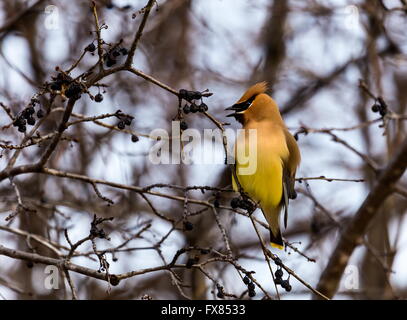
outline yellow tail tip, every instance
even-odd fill
[[[284,246],[282,245],[277,244],[272,242],[270,242],[270,243],[273,248],[278,248],[276,249],[283,250],[284,248]]]

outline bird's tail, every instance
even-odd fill
[[[281,232],[282,231],[278,230],[277,236],[274,235],[272,231],[270,231],[270,243],[272,247],[277,248],[281,250],[285,249],[284,248],[284,245],[282,237]]]
[[[275,248],[277,248],[281,250],[284,248],[284,245],[280,228],[279,215],[280,217],[281,206],[277,207],[262,208],[263,213],[269,225],[270,229],[270,238],[271,246]]]

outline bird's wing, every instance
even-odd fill
[[[295,139],[288,130],[284,130],[287,145],[289,152],[289,156],[283,160],[284,169],[283,176],[283,183],[286,183],[287,191],[289,199],[295,199],[297,195],[294,188],[296,170],[300,162],[301,158],[299,149]]]
[[[283,180],[283,199],[281,199],[285,202],[283,203],[284,207],[284,227],[287,228],[288,214],[288,206],[289,200],[287,188],[286,184]]]
[[[299,149],[295,139],[288,130],[284,130],[287,146],[289,153],[288,157],[282,159],[283,163],[283,196],[281,201],[284,206],[284,224],[285,228],[287,227],[288,213],[288,209],[289,199],[295,199],[297,196],[294,186],[295,184],[295,178],[296,170],[301,158]]]

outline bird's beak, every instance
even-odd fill
[[[233,117],[231,116],[235,117],[239,114],[241,114],[244,110],[240,104],[236,104],[232,106],[225,109],[226,111],[233,110],[234,112],[230,114],[226,115],[226,117]]]

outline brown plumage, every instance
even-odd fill
[[[235,147],[236,163],[236,174],[242,188],[254,201],[258,202],[271,229],[270,238],[272,245],[279,248],[283,247],[279,218],[281,209],[285,208],[284,224],[287,225],[288,207],[288,201],[296,197],[294,186],[296,171],[301,159],[299,149],[295,139],[288,130],[280,114],[277,104],[270,96],[266,94],[267,85],[264,81],[254,85],[247,90],[235,105],[227,109],[235,112],[227,116],[234,116],[247,130],[237,138]],[[248,160],[246,156],[249,152],[250,139],[249,134],[249,129],[254,129],[257,134],[256,149],[256,154],[249,155]],[[241,173],[255,165],[257,169],[253,172]],[[233,182],[235,190],[238,190],[235,181]]]

